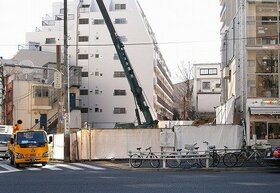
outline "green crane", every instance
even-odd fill
[[[124,45],[117,34],[104,4],[103,0],[96,0],[103,17],[112,39],[114,45],[121,63],[128,81],[132,94],[133,92],[134,99],[136,102],[144,117],[146,122],[142,123],[140,117],[137,105],[135,111],[138,124],[138,127],[147,128],[153,127],[157,127],[158,121],[154,120],[148,107],[145,100],[142,89],[139,85],[132,67],[128,57],[124,48]],[[132,125],[130,124],[129,126],[126,124],[116,124],[116,127],[128,127]]]

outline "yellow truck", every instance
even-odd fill
[[[46,132],[43,130],[20,130],[13,134],[13,136],[10,140],[10,144],[8,145],[10,154],[10,163],[16,167],[19,167],[20,164],[42,164],[42,166],[44,166],[48,163],[49,159],[49,145],[52,141],[52,137],[50,136],[48,141]]]

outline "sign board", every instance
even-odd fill
[[[63,88],[62,87],[62,77],[60,72],[56,71],[54,73],[54,88],[59,89]]]
[[[162,131],[164,132],[160,132],[160,146],[163,147],[175,147],[175,133],[170,131]]]

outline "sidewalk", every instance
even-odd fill
[[[130,167],[128,160],[103,160],[101,161],[95,161],[87,162],[85,163],[91,164],[98,165],[102,167],[106,167],[114,169],[130,170],[135,171],[207,171],[212,172],[231,171],[279,171],[280,173],[280,167],[268,166],[263,167],[259,166],[235,167],[219,167],[199,168],[192,167],[190,168],[167,168],[169,167],[163,168],[162,164],[159,168],[153,168],[148,166],[144,166],[137,168]]]

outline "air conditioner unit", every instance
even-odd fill
[[[225,79],[229,79],[230,77],[230,72],[229,67],[224,67],[223,70],[223,78]]]

